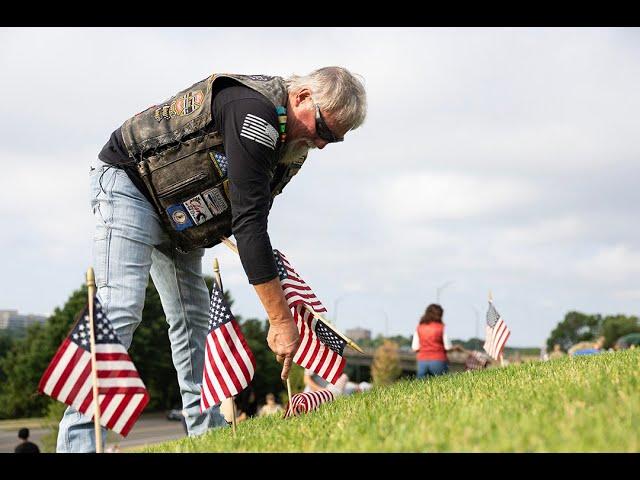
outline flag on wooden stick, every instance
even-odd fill
[[[486,318],[486,333],[485,342],[483,346],[484,350],[494,359],[497,360],[502,353],[505,344],[511,333],[506,324],[495,308],[492,301],[489,299],[489,306]]]
[[[281,285],[288,305],[291,310],[299,332],[301,341],[299,348],[294,356],[293,361],[304,368],[309,369],[330,383],[334,384],[342,374],[346,362],[342,355],[347,342],[340,335],[335,332],[331,326],[315,316],[310,310],[319,314],[327,311],[311,289],[293,268],[285,256],[277,250],[273,250]]]
[[[254,356],[245,339],[219,287],[214,280],[212,290],[210,306],[209,332],[206,339],[205,356],[201,394],[201,411],[205,410],[227,398],[232,397],[242,391],[251,381],[254,375],[256,365]]]
[[[98,382],[98,398],[100,410],[100,424],[124,436],[128,434],[149,400],[149,394],[125,348],[120,341],[111,323],[103,312],[100,302],[94,296],[94,319],[96,359]],[[73,407],[78,411],[93,418],[95,407],[92,387],[89,307],[88,304],[78,317],[70,333],[59,348],[40,380],[38,391]]]

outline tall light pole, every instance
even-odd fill
[[[476,319],[475,326],[475,338],[478,339],[479,339],[479,313],[478,309],[474,306],[472,306],[473,310],[474,310]],[[479,350],[480,348],[479,344],[478,344],[476,349]]]
[[[455,282],[453,281],[448,281],[446,282],[437,288],[436,303],[440,303],[440,294],[442,290],[448,286],[449,286]]]
[[[342,300],[348,296],[350,294],[343,294],[334,301],[333,320],[334,324],[337,324],[338,310],[338,306],[341,300]]]
[[[380,309],[383,314],[385,318],[385,337],[388,338],[388,316],[385,310],[384,309]]]

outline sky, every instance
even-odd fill
[[[129,117],[216,72],[277,75],[306,74],[322,66],[340,65],[364,77],[369,112],[363,126],[347,134],[345,142],[311,152],[303,168],[275,201],[268,219],[272,247],[282,250],[329,310],[327,315],[341,331],[361,326],[377,334],[410,336],[428,304],[442,303],[448,338],[483,337],[488,294],[512,332],[507,346],[542,346],[555,326],[573,309],[587,313],[638,315],[640,297],[640,224],[638,220],[640,164],[640,28],[162,28],[0,28],[0,229],[0,309],[48,315],[83,283],[90,263],[94,220],[89,204],[89,167],[111,134]],[[235,300],[234,313],[243,317],[267,317],[235,254],[221,244],[204,254],[203,271],[212,275],[214,256],[219,260],[224,284]]]

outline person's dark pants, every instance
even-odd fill
[[[441,360],[417,360],[417,378],[423,378],[427,376],[434,376],[446,374],[448,371],[448,362]]]

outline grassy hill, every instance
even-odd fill
[[[640,450],[640,349],[530,363],[473,372],[460,373],[424,380],[405,380],[386,387],[378,387],[366,393],[339,398],[304,416],[284,420],[280,416],[255,418],[239,424],[235,439],[230,428],[212,430],[205,435],[146,447],[143,452],[636,452]]]

